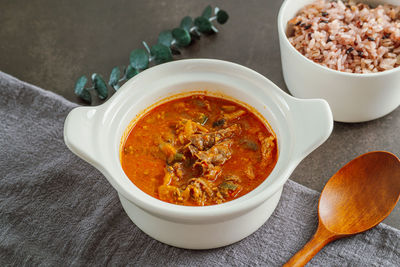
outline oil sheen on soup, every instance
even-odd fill
[[[179,98],[159,105],[148,112],[135,123],[123,144],[120,157],[123,170],[129,178],[136,186],[149,195],[166,202],[182,205],[197,206],[220,204],[237,198],[246,194],[262,183],[271,172],[277,161],[278,152],[276,136],[267,123],[262,121],[248,109],[241,105],[225,99],[203,95],[194,95],[187,97]]]

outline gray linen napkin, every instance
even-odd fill
[[[279,266],[289,259],[311,237],[317,226],[317,211],[318,193],[292,181],[286,183],[280,203],[270,219],[257,231],[247,238],[235,244],[219,249],[196,251],[175,248],[161,243],[151,238],[139,230],[130,220],[121,207],[116,192],[98,171],[71,153],[63,143],[63,125],[66,115],[76,105],[52,93],[20,81],[10,76],[0,72],[0,266],[99,266],[107,265],[116,266],[134,265],[139,266],[227,266]],[[383,224],[365,233],[329,244],[308,264],[311,266],[398,266],[400,262],[400,231]]]

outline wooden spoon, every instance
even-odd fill
[[[348,163],[329,179],[320,196],[318,209],[319,219],[319,224],[316,232],[310,241],[283,266],[303,266],[324,247],[328,243],[337,239],[357,234],[370,229],[378,224],[390,214],[398,201],[400,196],[400,160],[392,153],[381,151],[377,151],[364,154],[354,159]]]

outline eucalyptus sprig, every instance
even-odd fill
[[[227,12],[216,7],[213,14],[212,6],[208,5],[204,10],[201,16],[195,18],[194,20],[189,16],[184,17],[181,21],[180,26],[171,30],[164,31],[159,34],[157,43],[149,47],[147,43],[143,41],[144,48],[135,49],[130,53],[129,64],[121,67],[117,66],[112,69],[110,75],[108,85],[103,78],[100,74],[94,73],[91,76],[92,87],[86,87],[88,79],[85,75],[81,76],[77,81],[75,85],[75,94],[88,103],[92,103],[92,97],[90,91],[94,91],[101,100],[108,98],[108,86],[110,86],[116,91],[120,88],[122,84],[140,72],[148,68],[152,63],[159,64],[173,60],[173,55],[180,54],[180,49],[189,46],[194,38],[199,39],[202,34],[218,33],[218,29],[211,23],[215,20],[220,24],[226,23],[229,17]]]

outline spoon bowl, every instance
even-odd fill
[[[350,235],[359,233],[367,230],[375,226],[388,216],[395,206],[399,198],[400,192],[400,166],[398,158],[391,153],[383,152],[371,152],[358,157],[347,164],[332,177],[325,186],[321,195],[319,202],[319,217],[321,221],[328,230],[337,234]]]
[[[391,213],[399,199],[400,195],[400,160],[392,153],[381,151],[376,151],[364,154],[354,159],[348,163],[329,179],[322,192],[319,201],[318,211],[319,217],[319,224],[316,232],[311,240],[298,253],[293,256],[285,266],[303,266],[321,249],[328,243],[334,240],[363,232],[372,228],[381,222]]]

